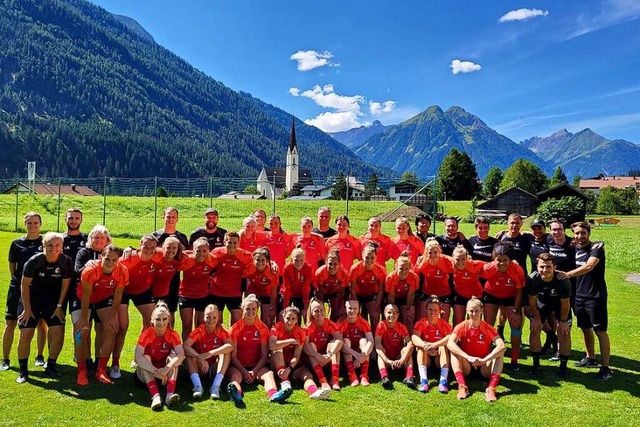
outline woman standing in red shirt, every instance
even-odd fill
[[[336,218],[335,222],[336,226],[337,234],[327,239],[326,244],[327,252],[333,247],[339,248],[340,252],[341,265],[348,271],[349,271],[355,260],[359,260],[361,257],[362,248],[359,240],[349,233],[350,222],[347,216],[342,215]]]
[[[376,262],[377,243],[368,241],[362,251],[362,260],[351,267],[350,276],[350,291],[351,299],[357,299],[363,309],[363,315],[366,319],[367,314],[372,330],[375,330],[380,320],[381,307],[384,291],[384,285],[386,277],[386,268]]]
[[[345,292],[349,285],[349,273],[340,263],[341,256],[339,248],[332,248],[327,257],[326,264],[321,267],[316,271],[313,285],[316,289],[316,297],[325,303],[328,303],[330,307],[330,317],[332,321],[338,321],[343,318],[344,312]]]

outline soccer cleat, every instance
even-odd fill
[[[598,367],[598,363],[595,358],[594,360],[593,358],[584,357],[584,358],[574,364],[574,366],[579,367]]]
[[[180,397],[179,394],[175,393],[167,393],[165,400],[165,404],[168,406],[170,406],[180,401]]]
[[[220,399],[220,386],[216,385],[212,385],[212,386],[210,389],[210,397],[212,400],[216,400]]]
[[[361,386],[366,387],[370,385],[369,379],[367,377],[363,376],[362,376],[360,380],[360,385],[363,385]]]
[[[152,398],[151,409],[155,411],[160,410],[162,407],[162,400],[159,394],[155,394]]]
[[[495,402],[497,399],[496,395],[496,391],[495,387],[490,387],[492,386],[488,387],[487,388],[485,392],[485,400],[488,402]]]
[[[195,386],[193,389],[192,396],[194,399],[198,399],[202,397],[204,393],[204,390],[202,386]]]
[[[595,376],[594,379],[600,381],[605,381],[611,378],[612,378],[612,372],[609,367],[601,366],[598,372]]]
[[[9,369],[10,365],[10,360],[8,359],[3,359],[1,363],[0,364],[0,371],[5,371]]]
[[[360,383],[356,376],[350,379],[350,385],[353,387],[357,387]]]
[[[105,370],[100,370],[100,369],[96,372],[95,377],[96,379],[103,384],[113,384],[113,381],[110,379]]]
[[[340,385],[339,380],[333,380],[331,386],[331,388],[335,391],[340,391],[341,389]]]
[[[424,393],[428,392],[429,388],[428,381],[429,380],[423,379],[420,384],[419,389],[420,392]]]
[[[29,378],[28,374],[24,373],[20,373],[16,380],[16,383],[21,384],[22,384],[28,381],[29,379]]]
[[[388,390],[392,390],[393,388],[393,387],[392,383],[388,377],[389,376],[385,376],[381,378],[381,384],[384,389]]]
[[[122,375],[120,369],[118,365],[114,365],[110,368],[109,372],[109,376],[113,379],[117,379],[121,378]]]
[[[459,385],[458,388],[457,399],[461,400],[465,399],[469,397],[469,390],[467,386],[463,385]]]
[[[57,379],[62,377],[62,374],[57,370],[55,366],[48,366],[45,368],[45,372],[50,378]]]
[[[556,351],[548,360],[552,362],[556,362],[560,361],[560,355],[559,351]]]
[[[438,391],[443,394],[444,394],[448,393],[449,389],[448,388],[448,384],[446,380],[441,380],[439,383],[438,387]]]
[[[414,381],[413,377],[407,377],[401,382],[409,388],[412,389],[416,389],[416,385]]]
[[[88,376],[86,371],[79,371],[77,377],[77,384],[81,386],[87,386],[89,383]]]
[[[292,389],[283,389],[285,390],[280,390],[273,394],[269,399],[270,402],[277,403],[284,403],[290,396],[292,392]]]
[[[235,405],[237,407],[241,406],[243,403],[243,398],[241,394],[238,390],[236,385],[232,383],[230,383],[227,387],[227,391],[229,398]]]
[[[331,394],[331,390],[329,389],[322,388],[317,390],[309,396],[311,398],[309,399],[320,400],[327,400]]]
[[[46,363],[43,356],[41,355],[35,357],[35,366],[40,367],[44,367]]]
[[[324,389],[331,390],[331,387],[327,381],[323,381],[320,388]]]
[[[519,365],[517,361],[511,361],[509,365],[509,370],[513,372],[519,372],[520,370],[520,369]]]

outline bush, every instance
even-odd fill
[[[547,223],[552,219],[560,219],[566,224],[570,224],[577,221],[583,221],[584,219],[583,214],[585,205],[584,201],[574,196],[558,198],[556,199],[549,199],[543,202],[538,208],[537,217],[542,219]]]

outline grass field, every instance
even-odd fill
[[[237,410],[225,397],[219,402],[192,400],[190,383],[185,373],[179,377],[178,391],[184,398],[179,405],[155,414],[149,408],[150,399],[146,390],[137,389],[132,382],[131,370],[126,367],[123,377],[112,387],[92,382],[88,387],[80,389],[75,384],[75,375],[68,324],[66,344],[59,361],[64,376],[60,381],[49,380],[33,363],[34,354],[30,357],[31,384],[16,385],[17,361],[14,344],[11,370],[0,373],[0,425],[152,425],[189,425],[214,423],[224,425],[372,425],[423,425],[437,422],[443,425],[521,425],[544,426],[637,425],[640,417],[640,366],[638,351],[640,344],[640,317],[634,303],[640,300],[640,286],[624,281],[627,274],[640,271],[639,259],[635,247],[640,230],[640,218],[624,218],[618,227],[594,229],[592,239],[606,241],[610,328],[614,378],[605,382],[593,382],[594,370],[570,368],[571,379],[564,381],[555,380],[555,364],[544,361],[542,373],[535,379],[530,378],[526,368],[531,362],[526,343],[523,353],[525,367],[516,375],[504,374],[498,388],[498,402],[486,404],[482,392],[486,386],[485,381],[471,380],[469,385],[473,394],[467,401],[456,401],[455,392],[442,396],[432,389],[425,395],[406,389],[398,383],[392,392],[381,389],[372,365],[374,383],[367,389],[345,387],[326,402],[311,402],[299,388],[285,406],[267,403],[262,387],[246,390],[247,409]],[[109,205],[108,228],[123,227],[114,234],[121,236],[138,236],[153,229],[153,207],[153,202],[136,198],[114,199]],[[270,212],[271,204],[213,200],[221,215],[220,225],[230,229],[237,228],[243,217],[257,206]],[[181,210],[179,229],[187,232],[201,224],[202,212],[208,205],[208,199],[163,199]],[[354,234],[359,235],[364,231],[368,217],[393,208],[398,204],[350,203],[349,210]],[[304,215],[314,216],[318,204],[290,204],[278,201],[277,210],[284,219],[286,230],[297,230],[298,219]],[[85,212],[84,232],[102,218],[101,203],[73,201],[62,206],[80,205]],[[122,359],[125,366],[133,359],[133,351],[140,326],[138,313],[132,308],[130,332]],[[0,229],[13,229],[15,199],[0,197]],[[446,202],[447,213],[464,216],[469,212],[469,202]],[[20,233],[0,232],[0,259],[7,259],[8,244]],[[572,362],[582,357],[583,347],[580,331],[574,327]],[[9,276],[7,268],[0,270],[0,303],[4,306]],[[31,208],[45,213],[46,201],[31,200],[31,206],[25,201],[21,205],[21,215]],[[43,229],[55,228],[56,201],[45,217]],[[344,202],[330,203],[336,215],[344,212]],[[473,235],[472,224],[461,224],[461,231],[468,235]],[[118,237],[116,244],[136,244],[134,239]],[[391,224],[385,224],[384,231],[391,232]],[[525,330],[523,342],[528,343],[528,334]],[[437,233],[442,232],[442,224],[438,224]]]

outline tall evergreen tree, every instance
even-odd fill
[[[566,175],[560,166],[558,166],[555,170],[553,175],[549,181],[549,187],[552,187],[563,184],[568,184],[568,179]]]
[[[447,199],[456,200],[468,200],[472,199],[478,195],[480,191],[480,186],[475,165],[469,156],[466,152],[457,150],[453,147],[443,160],[438,172],[439,184],[439,191],[446,194]]]

